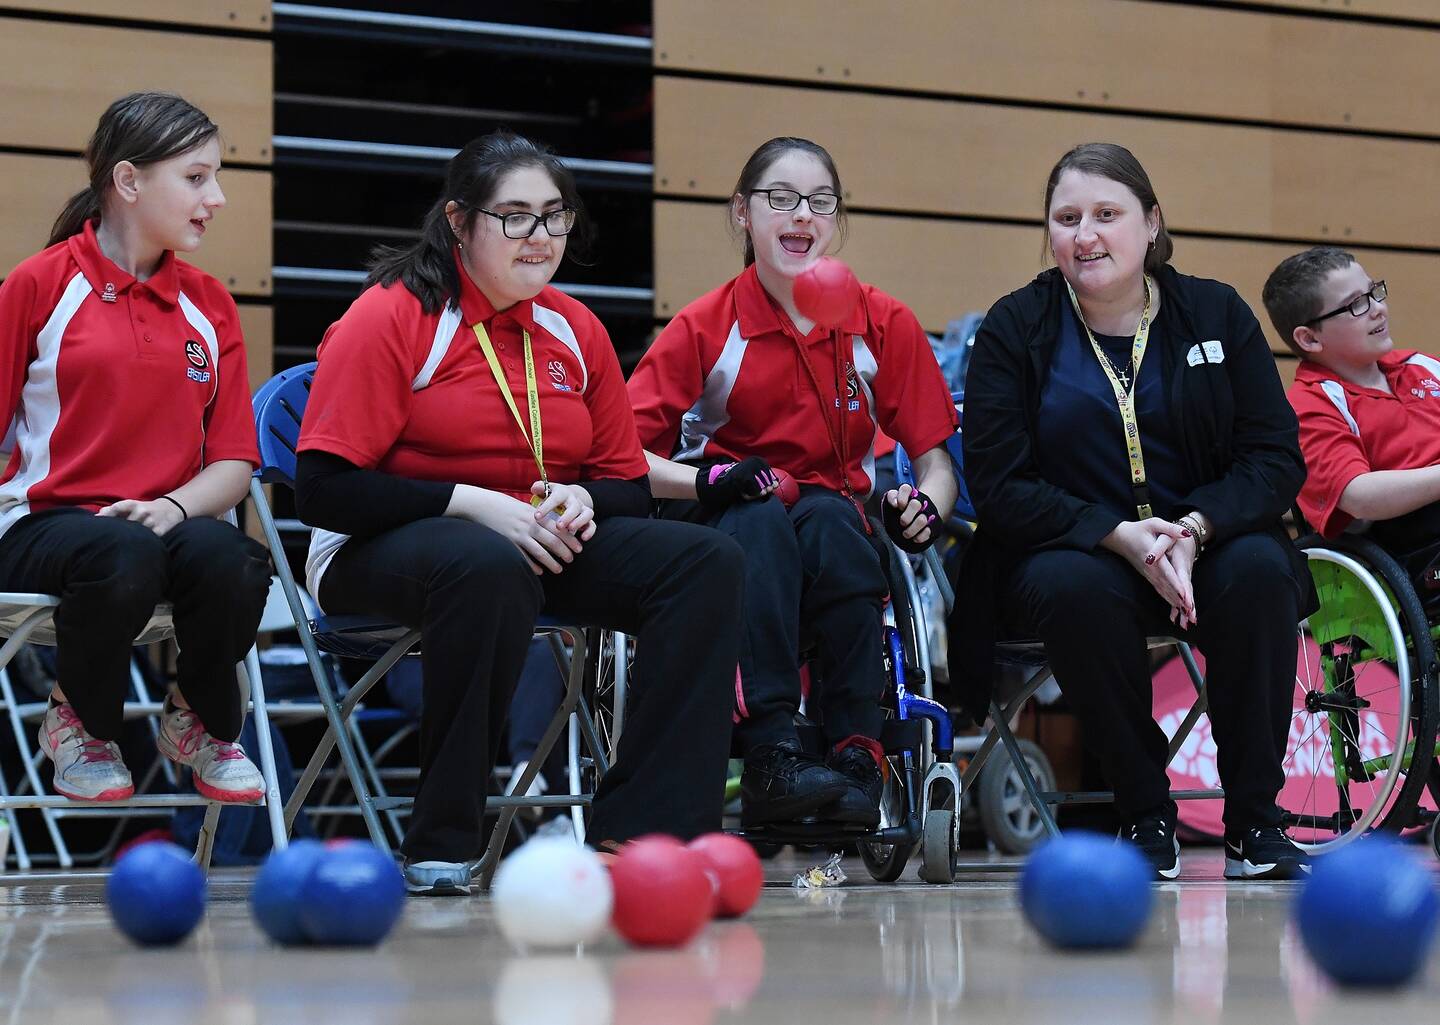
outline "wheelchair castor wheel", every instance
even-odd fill
[[[919,876],[923,881],[938,884],[949,884],[955,881],[955,864],[959,843],[958,829],[959,823],[957,814],[952,809],[932,809],[926,813],[923,826],[922,855]]]

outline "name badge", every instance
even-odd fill
[[[1218,339],[1204,342],[1192,346],[1187,355],[1187,362],[1189,366],[1194,366],[1204,363],[1224,363],[1225,356],[1222,344]]]

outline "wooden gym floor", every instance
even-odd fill
[[[137,950],[114,932],[103,904],[103,887],[95,882],[0,887],[0,1022],[254,1025],[491,1022],[507,1025],[693,1025],[700,1023],[995,1023],[1007,1025],[1253,1022],[1265,1025],[1344,1025],[1433,1020],[1440,1003],[1440,944],[1419,984],[1397,994],[1343,994],[1320,978],[1287,921],[1295,884],[1225,884],[1218,850],[1190,849],[1180,882],[1157,886],[1156,914],[1137,948],[1117,954],[1065,956],[1044,947],[1019,916],[1015,871],[972,873],[952,887],[932,887],[908,878],[896,885],[872,885],[859,863],[845,865],[851,881],[835,889],[796,891],[788,881],[808,864],[788,852],[766,866],[770,886],[746,920],[713,924],[688,949],[664,952],[630,951],[611,935],[582,953],[520,956],[497,934],[487,898],[411,899],[396,932],[376,951],[281,949],[268,945],[248,916],[249,873],[216,872],[207,916],[190,940],[173,950]]]

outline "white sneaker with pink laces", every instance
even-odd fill
[[[264,784],[262,774],[238,744],[219,740],[207,733],[200,719],[191,710],[179,708],[168,695],[162,712],[157,747],[164,756],[177,763],[191,768],[196,788],[201,795],[212,800],[231,803],[250,803],[259,800],[263,794]]]
[[[40,726],[38,737],[40,750],[54,763],[54,788],[60,794],[73,800],[99,802],[124,800],[134,796],[132,776],[124,764],[117,744],[90,736],[70,703],[56,703],[48,708]]]

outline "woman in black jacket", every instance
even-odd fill
[[[972,712],[987,709],[992,645],[998,633],[1041,638],[1058,681],[1101,760],[1130,838],[1143,847],[1162,879],[1179,875],[1175,806],[1168,793],[1166,737],[1153,720],[1146,636],[1165,633],[1196,643],[1207,655],[1207,696],[1225,792],[1226,878],[1286,878],[1308,871],[1304,856],[1282,833],[1276,797],[1282,786],[1299,621],[1316,603],[1306,564],[1279,523],[1305,477],[1295,421],[1256,317],[1229,285],[1179,274],[1167,264],[1173,248],[1149,178],[1131,152],[1115,144],[1085,144],[1060,158],[1046,188],[1047,239],[1057,266],[993,305],[978,333],[967,378],[964,445],[966,474],[981,524],[962,567],[951,651],[952,677],[963,682]]]

